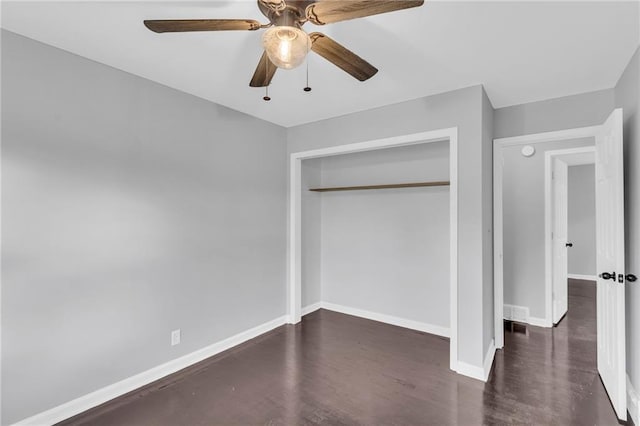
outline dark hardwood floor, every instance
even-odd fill
[[[536,424],[617,425],[617,420],[596,371],[595,284],[588,282],[570,281],[569,314],[552,330],[528,326],[526,332],[506,332],[505,349],[498,351],[489,382],[485,384],[449,371],[449,339],[324,310],[307,315],[298,326],[285,326],[146,387],[63,422],[67,425],[288,425],[315,424],[338,425],[421,425]]]

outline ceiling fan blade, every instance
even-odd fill
[[[210,31],[257,30],[262,26],[258,21],[249,19],[194,19],[192,20],[145,20],[144,24],[148,29],[157,33],[172,32]]]
[[[417,7],[423,5],[424,0],[326,0],[313,3],[306,8],[306,15],[309,21],[317,25],[321,25],[379,14],[410,8]]]
[[[270,60],[267,55],[266,50],[262,56],[255,71],[251,81],[249,85],[252,87],[264,87],[269,85],[276,71],[277,67]]]
[[[311,50],[323,57],[360,81],[364,81],[375,75],[379,70],[354,53],[327,36],[318,32],[309,34],[312,41]]]

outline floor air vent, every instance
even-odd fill
[[[528,332],[527,325],[522,323],[517,322],[508,320],[504,320],[504,328],[505,332],[518,333],[528,335]]]
[[[509,305],[505,304],[503,313],[504,319],[514,321],[528,323],[529,319],[529,308],[521,306],[513,305]]]

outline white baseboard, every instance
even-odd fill
[[[626,378],[627,398],[627,409],[635,425],[640,425],[640,397],[635,389],[632,384],[629,376],[627,374]]]
[[[397,317],[354,308],[327,302],[321,302],[321,308],[346,314],[386,323],[402,327],[425,332],[431,334],[446,337],[450,336],[449,328],[425,323],[421,322]]]
[[[484,369],[483,373],[484,373],[483,377],[484,377],[483,381],[487,381],[490,374],[491,370],[495,357],[496,350],[495,345],[495,341],[492,339],[484,359],[483,368]]]
[[[549,323],[545,318],[541,318],[529,316],[527,323],[531,325],[541,327],[545,327],[549,328],[553,326],[553,324]]]
[[[301,315],[303,316],[311,313],[321,308],[322,306],[322,302],[319,302],[309,305],[306,306],[301,309]]]
[[[459,360],[456,372],[459,374],[482,381],[487,381],[484,377],[484,371],[483,367],[476,366]]]
[[[583,280],[596,281],[597,279],[598,278],[594,275],[573,274],[572,274],[568,274],[568,278],[573,279]]]
[[[21,425],[51,425],[76,415],[162,378],[274,329],[288,322],[288,316],[282,316],[181,357],[90,393],[15,423],[14,426]],[[305,307],[301,310],[302,316],[322,308],[333,311],[416,330],[440,336],[449,337],[449,328],[372,312],[327,302],[319,302]],[[458,361],[458,373],[481,380],[486,381],[489,373],[495,352],[493,341],[486,356],[484,369]]]
[[[485,382],[487,381],[492,367],[495,356],[496,350],[494,340],[492,340],[486,353],[482,367],[476,366],[462,361],[458,361],[458,367],[456,372],[463,375]]]
[[[15,425],[51,425],[66,419],[97,406],[117,397],[146,385],[164,377],[249,340],[285,324],[288,319],[285,315],[203,348],[108,386],[53,408],[17,422]]]

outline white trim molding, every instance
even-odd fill
[[[569,279],[585,280],[592,281],[596,281],[597,279],[596,275],[592,275],[574,274],[569,274],[567,275]]]
[[[287,312],[289,322],[296,325],[301,319],[301,260],[302,256],[301,223],[302,160],[307,159],[396,147],[443,141],[449,141],[450,245],[450,261],[449,265],[450,285],[450,368],[457,372],[458,356],[458,131],[457,127],[448,128],[336,146],[306,151],[291,153],[289,164],[289,212],[287,257],[288,261]]]
[[[335,312],[341,313],[388,324],[419,331],[443,337],[449,337],[450,332],[449,328],[417,321],[374,312],[323,301],[303,308],[303,312],[307,311],[312,312],[320,308]],[[465,362],[458,361],[458,368],[457,373],[479,380],[486,382],[488,380],[494,360],[496,351],[494,340],[492,340],[483,361],[483,367],[475,366]]]
[[[463,361],[458,361],[458,369],[457,373],[478,380],[486,382],[484,378],[484,368],[478,366],[472,365]]]
[[[494,146],[498,145],[502,147],[517,145],[523,145],[548,142],[567,140],[591,137],[595,137],[602,125],[595,125],[597,126],[592,126],[555,131],[524,135],[511,137],[499,138],[494,139]]]
[[[125,394],[192,365],[270,331],[285,324],[287,320],[287,316],[282,316],[247,330],[203,348],[110,385],[15,423],[14,426],[21,425],[51,425],[76,415]]]
[[[424,332],[444,337],[449,337],[450,331],[448,327],[439,326],[417,321],[369,311],[332,303],[328,302],[322,302],[321,304],[323,309],[367,319],[406,328]]]
[[[319,302],[306,306],[301,309],[301,315],[304,316],[316,311],[322,308],[322,302]]]
[[[639,425],[640,417],[640,398],[637,392],[632,384],[629,376],[627,374],[626,378],[627,398],[627,409],[635,425]]]
[[[494,324],[495,346],[499,349],[504,346],[503,311],[504,303],[503,226],[503,173],[504,165],[503,148],[508,146],[532,144],[590,137],[595,137],[601,129],[600,125],[592,126],[518,136],[493,139],[493,186],[494,238]],[[548,312],[544,319],[530,317],[529,322],[532,325],[547,327],[551,327],[551,311],[547,300],[545,300]]]
[[[553,326],[553,324],[549,322],[546,318],[541,318],[529,316],[527,323],[533,326],[549,328]]]
[[[504,159],[501,146],[494,139],[493,154],[493,242],[494,252],[493,256],[494,268],[494,344],[497,349],[503,348],[504,344],[504,329],[503,320],[504,316],[503,271],[503,201],[502,180],[504,163]]]
[[[484,358],[482,367],[476,366],[465,362],[459,361],[459,368],[458,373],[484,382],[488,381],[495,357],[496,349],[495,345],[494,340],[491,340],[486,354]]]
[[[495,358],[496,349],[495,344],[493,338],[489,345],[489,347],[485,356],[483,366],[483,381],[487,381],[489,377]]]

